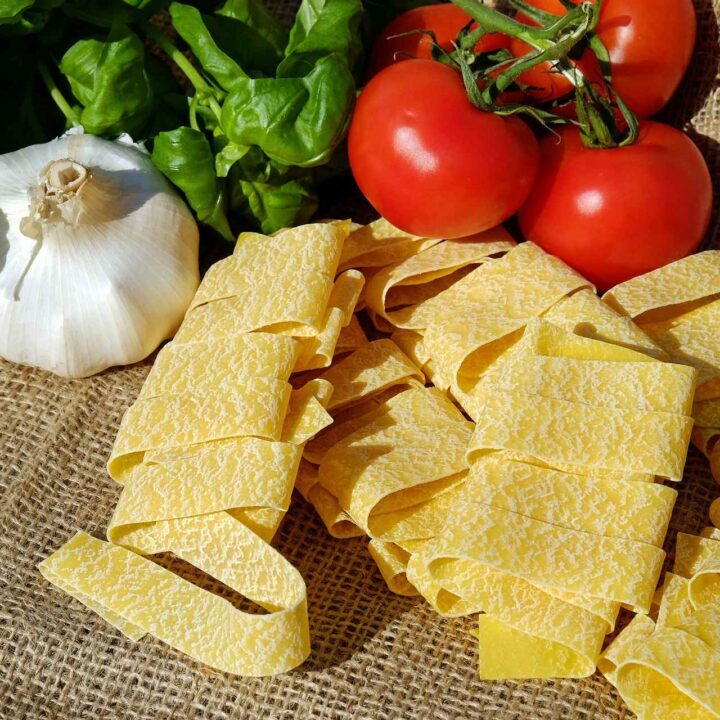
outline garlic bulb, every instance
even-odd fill
[[[148,155],[124,140],[114,142],[75,132],[55,140],[0,156],[0,356],[11,361],[36,366],[67,377],[85,377],[111,366],[133,363],[150,354],[162,341],[174,335],[199,283],[197,226],[188,208],[153,164]]]

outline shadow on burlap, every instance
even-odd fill
[[[64,381],[49,374],[0,362],[0,717],[9,720],[63,719],[161,720],[170,718],[356,720],[453,720],[457,718],[624,720],[633,716],[599,674],[581,681],[507,682],[488,683],[477,681],[471,619],[444,621],[420,600],[395,597],[387,590],[361,540],[341,541],[330,538],[312,510],[296,497],[274,545],[301,571],[307,582],[314,650],[308,662],[292,673],[269,679],[243,679],[210,671],[150,637],[133,644],[82,605],[49,585],[36,571],[37,564],[81,528],[102,538],[120,491],[104,470],[123,411],[133,402],[149,369],[148,362],[81,381]],[[687,81],[664,116],[690,131],[706,157],[714,178],[720,178],[720,96],[717,85],[719,1],[696,0],[699,12],[699,43]],[[709,503],[720,491],[711,479],[705,460],[692,449],[666,548],[671,551],[677,530],[697,532],[705,525]],[[353,216],[363,222],[371,217],[349,182],[333,189],[321,211],[324,216]],[[706,246],[720,247],[715,218]]]

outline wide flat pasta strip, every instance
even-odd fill
[[[383,217],[365,226],[355,226],[344,244],[338,270],[344,270],[348,268],[370,268],[383,266],[403,259],[415,254],[440,242],[440,239],[424,238],[407,233],[393,226]]]
[[[674,361],[695,367],[698,372],[698,384],[695,413],[697,429],[692,440],[709,458],[714,477],[720,482],[720,461],[717,450],[717,439],[720,435],[720,421],[710,420],[709,413],[716,410],[720,397],[720,250],[710,250],[690,256],[615,287],[604,296],[605,302],[631,317]]]
[[[124,547],[98,540],[81,532],[39,566],[46,578],[94,609],[102,608],[102,615],[135,641],[147,633],[162,638],[164,642],[212,667],[228,672],[246,675],[267,675],[291,668],[301,663],[309,652],[309,636],[304,582],[298,572],[274,550],[242,524],[227,515],[206,534],[195,527],[184,527],[201,546],[194,554],[186,553],[201,568],[204,564],[196,555],[200,551],[215,559],[214,568],[207,565],[204,569],[216,571],[223,581],[233,587],[232,573],[238,562],[262,564],[266,577],[252,578],[255,584],[274,588],[274,594],[265,596],[264,603],[276,607],[268,615],[260,616],[239,611],[225,599],[206,591]],[[205,544],[220,541],[220,548],[234,553],[235,561],[228,555],[226,563],[218,573],[218,547]]]
[[[638,717],[648,720],[661,717],[701,720],[720,717],[720,532],[710,528],[702,537],[679,534],[675,565],[672,573],[667,574],[661,595],[661,603],[656,622],[647,617],[638,616],[627,626],[606,650],[598,666]]]
[[[458,271],[480,264],[492,256],[509,250],[516,244],[502,227],[468,238],[444,241],[397,263],[384,267],[372,275],[365,292],[365,300],[368,307],[373,313],[391,323],[395,323],[395,310],[404,306],[415,305],[436,295],[446,289],[443,279],[449,277],[449,287],[461,276],[455,276]]]
[[[525,677],[582,676],[592,673],[605,635],[613,626],[620,604],[648,611],[664,555],[661,550],[676,492],[653,482],[655,474],[680,479],[692,421],[689,417],[697,373],[692,369],[656,361],[668,356],[628,318],[616,313],[559,262],[526,244],[457,279],[452,257],[470,259],[470,246],[464,242],[456,246],[444,242],[373,272],[365,292],[366,303],[379,317],[401,326],[392,337],[435,384],[448,390],[479,424],[474,434],[487,431],[517,439],[519,444],[482,442],[468,453],[472,470],[434,481],[422,472],[419,484],[385,494],[382,487],[403,463],[403,453],[415,453],[414,436],[387,432],[398,424],[385,403],[345,419],[347,428],[327,431],[328,443],[314,455],[321,466],[326,463],[326,488],[371,536],[371,551],[391,589],[416,588],[440,613],[453,615],[481,612],[479,640],[481,677]],[[495,404],[507,394],[517,397],[516,408],[528,418],[518,431],[517,417]],[[462,343],[483,327],[493,329],[463,357]],[[568,422],[560,428],[552,423],[558,404],[567,408]],[[572,437],[597,437],[599,430],[607,433],[607,442],[579,444]],[[558,439],[562,452],[548,453],[543,447],[548,437]],[[431,297],[425,292],[447,277],[449,286]],[[458,336],[447,333],[446,317],[457,317]],[[386,449],[379,456],[363,454],[363,444]],[[335,461],[335,456],[350,460],[346,469]],[[358,459],[354,462],[352,443],[357,442]],[[508,656],[526,660],[507,665]],[[462,311],[454,313],[454,297]]]
[[[104,543],[81,533],[40,565],[42,573],[135,639],[147,633],[219,670],[246,675],[268,675],[288,670],[302,662],[310,651],[304,582],[298,572],[268,545],[288,506],[305,442],[333,420],[326,410],[333,390],[329,381],[315,377],[293,389],[289,381],[291,372],[329,361],[343,328],[349,324],[363,279],[355,270],[334,277],[348,223],[332,223],[285,231],[272,238],[251,234],[240,239],[234,256],[212,267],[174,341],[162,351],[136,403],[125,413],[108,466],[109,472],[124,488]],[[268,611],[265,615],[243,612],[225,599],[186,580],[143,557],[168,551]]]

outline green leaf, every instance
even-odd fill
[[[62,4],[63,0],[0,0],[0,35],[25,35],[39,32],[47,25],[55,8]]]
[[[250,146],[240,146],[228,141],[224,136],[220,136],[219,139],[222,146],[215,156],[215,166],[217,177],[226,177],[234,164],[236,162],[245,156],[250,150]]]
[[[335,54],[346,61],[348,67],[352,69],[362,50],[359,31],[363,10],[361,0],[303,0],[290,33],[288,44],[285,51],[285,58],[278,69],[278,77],[298,77],[310,72],[320,59],[331,54]]]
[[[317,208],[317,198],[311,171],[290,168],[270,161],[258,148],[254,148],[233,166],[228,178],[231,209],[248,224],[266,234],[270,234],[284,227],[289,227],[307,222]]]
[[[221,122],[225,135],[237,145],[258,145],[271,159],[286,165],[313,166],[326,162],[344,135],[355,96],[354,79],[346,64],[332,55],[318,61],[314,68],[307,76],[300,78],[245,78],[237,83],[223,104]]]
[[[262,34],[252,27],[234,18],[220,15],[205,16],[206,24],[219,47],[239,64],[247,75],[254,76],[274,76],[278,65],[282,58],[282,51],[278,51]]]
[[[288,38],[287,32],[276,18],[268,11],[260,0],[226,0],[220,8],[216,10],[216,14],[220,16],[234,19],[241,22],[255,33],[267,43],[278,60],[282,57],[284,49],[287,44]]]
[[[34,0],[0,0],[0,24],[17,22],[20,18],[22,12],[34,4]]]
[[[219,47],[206,24],[206,18],[195,8],[189,5],[173,2],[170,7],[170,12],[174,28],[188,45],[196,59],[202,67],[223,89],[228,90],[240,79],[247,76],[239,64]]]
[[[216,177],[212,150],[206,136],[201,132],[188,127],[180,127],[172,131],[162,132],[155,138],[152,153],[153,162],[184,194],[189,204],[195,212],[199,221],[215,229],[222,237],[231,242],[235,240],[229,226],[225,210],[225,200],[222,181]]]
[[[137,36],[124,26],[112,28],[106,40],[87,39],[78,41],[64,54],[59,67],[67,77],[74,95],[84,107],[81,114],[81,122],[87,131],[93,134],[114,136],[124,132],[134,135],[138,135],[153,111],[153,94],[144,66],[144,46]]]

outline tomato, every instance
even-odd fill
[[[373,78],[360,95],[350,126],[348,141],[350,164],[357,184],[373,206],[392,223],[408,232],[427,237],[455,238],[473,234],[497,225],[516,212],[525,199],[536,177],[539,155],[537,141],[527,125],[515,117],[505,118],[476,109],[467,98],[460,74],[444,64],[426,60],[413,60],[390,66]]]
[[[633,146],[611,149],[589,149],[583,145],[577,128],[568,126],[559,131],[559,136],[548,134],[540,143],[541,167],[536,184],[519,216],[521,230],[526,238],[562,259],[590,280],[602,291],[635,276],[652,270],[690,254],[698,247],[708,226],[712,207],[712,186],[709,171],[698,149],[683,132],[658,122],[643,121],[638,140]]]
[[[649,117],[665,106],[678,86],[688,66],[695,42],[696,22],[692,0],[603,0],[600,16],[596,31],[609,52],[613,86],[630,108],[641,117]],[[572,89],[571,83],[545,63],[522,75],[520,81],[536,87],[532,94],[543,101],[560,97]],[[566,12],[560,0],[527,0],[531,6],[560,16]],[[594,80],[599,80],[600,72],[593,56],[588,51],[577,65]],[[530,49],[523,43],[513,39],[510,51],[515,55],[525,55]]]
[[[452,4],[436,4],[415,8],[396,17],[382,32],[373,46],[366,77],[369,79],[386,67],[396,62],[408,59],[432,59],[432,40],[427,34],[411,32],[419,30],[429,30],[434,33],[438,45],[449,52],[453,50],[453,43],[461,29],[467,25],[471,19],[463,10]],[[485,52],[509,47],[510,39],[499,33],[491,33],[484,36],[474,47],[475,52]],[[399,36],[404,33],[413,34]]]

